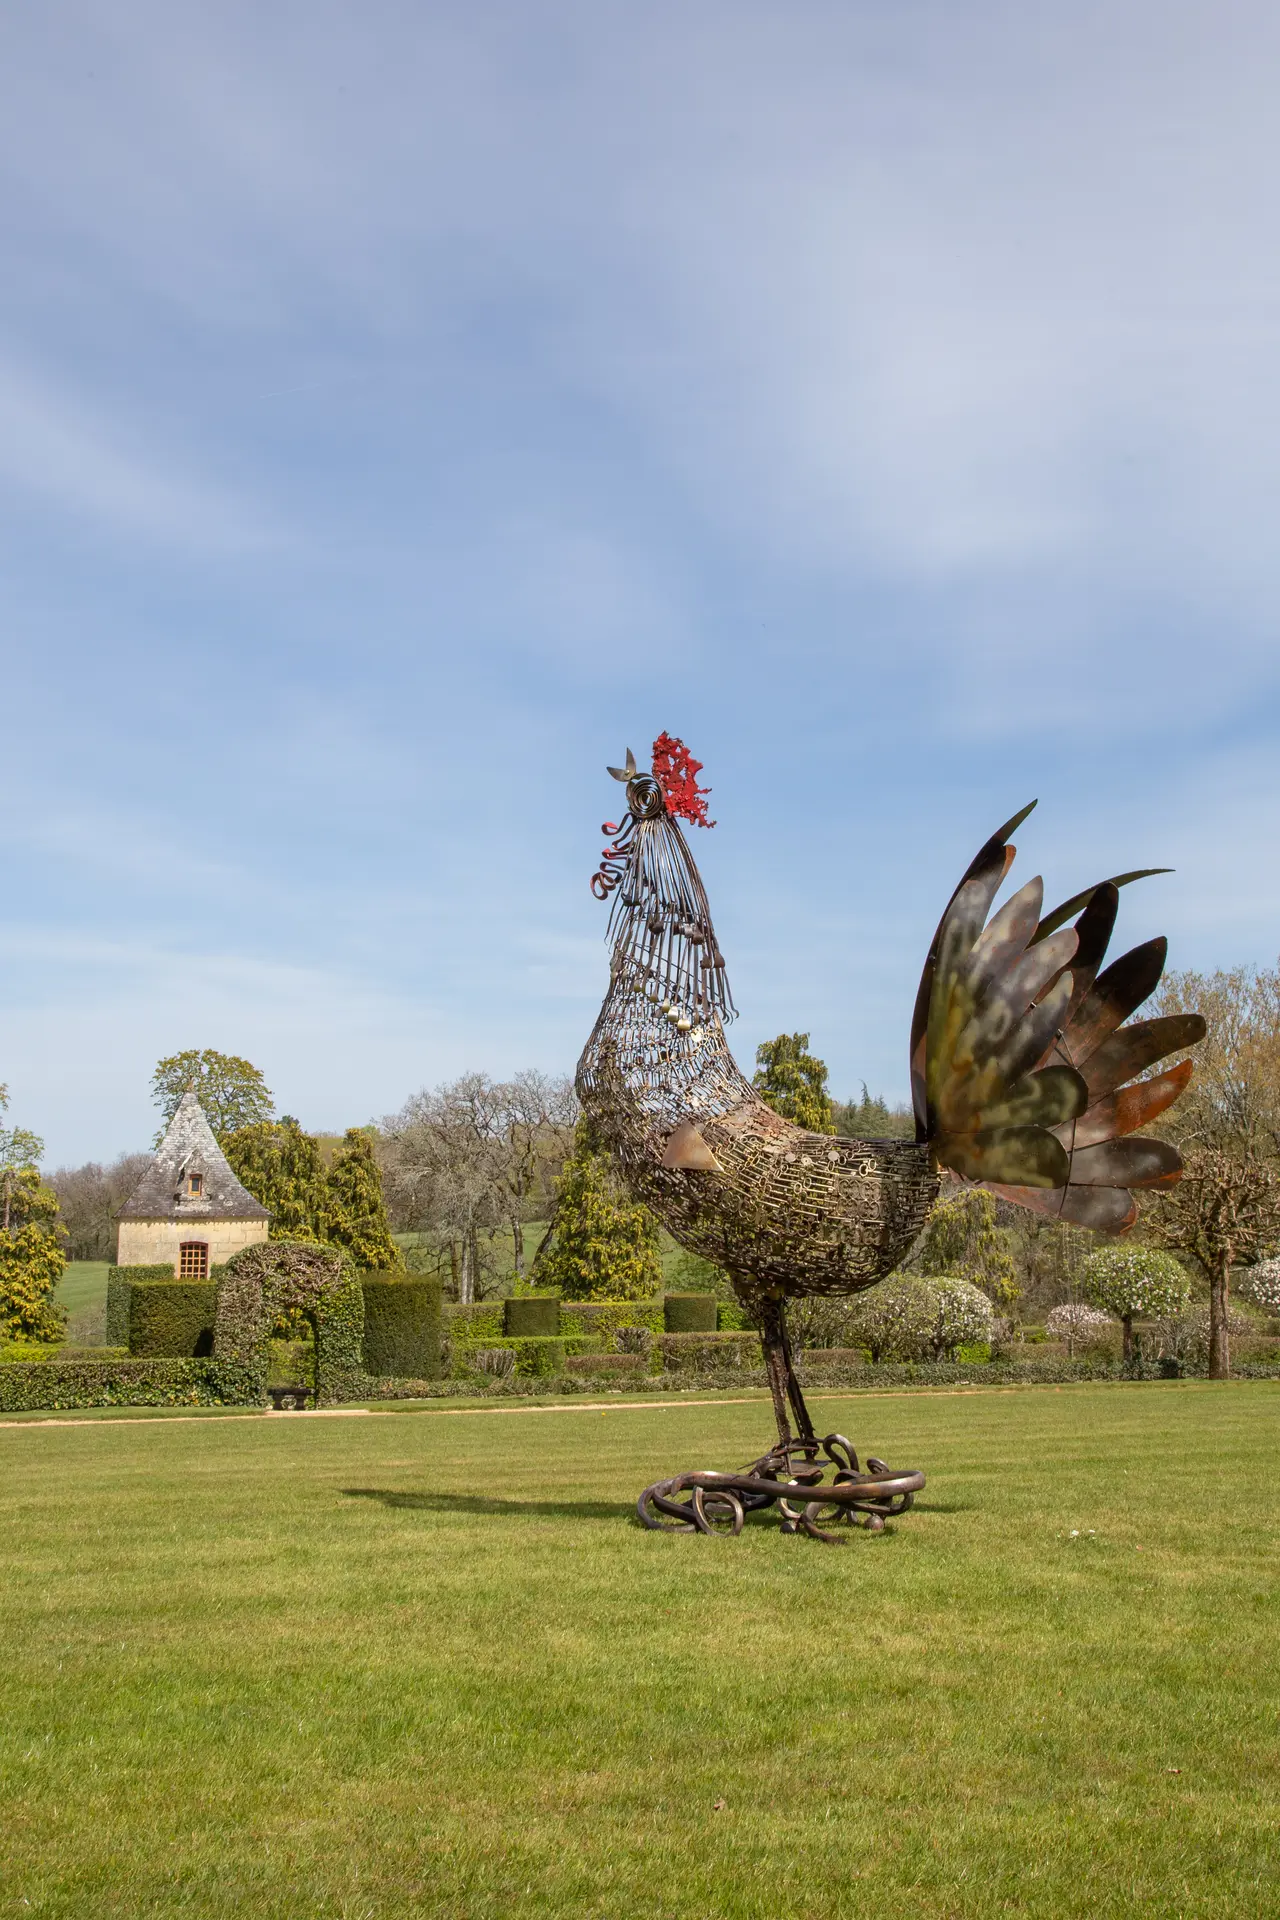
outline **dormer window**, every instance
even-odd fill
[[[199,1198],[203,1196],[204,1178],[203,1173],[192,1173],[188,1176],[187,1191],[189,1197]]]

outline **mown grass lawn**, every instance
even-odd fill
[[[739,1541],[646,1535],[629,1521],[637,1489],[664,1470],[745,1461],[768,1439],[766,1405],[104,1421],[0,1430],[3,1590],[0,1612],[0,1915],[235,1915],[363,1920],[414,1915],[733,1916],[1264,1914],[1279,1912],[1280,1608],[1276,1577],[1280,1387],[1172,1383],[822,1400],[824,1423],[931,1479],[917,1509],[884,1534],[830,1549],[756,1521]]]

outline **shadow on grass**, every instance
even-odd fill
[[[379,1501],[389,1508],[441,1513],[493,1515],[537,1515],[558,1517],[615,1519],[632,1517],[634,1505],[585,1499],[578,1501],[564,1500],[511,1499],[488,1495],[439,1492],[420,1493],[372,1488],[346,1488],[341,1491],[348,1497]]]

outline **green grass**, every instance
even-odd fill
[[[104,1302],[106,1297],[109,1263],[105,1262],[69,1262],[55,1294],[56,1303],[71,1315]]]
[[[895,1463],[924,1465],[930,1488],[890,1532],[833,1550],[756,1521],[739,1541],[646,1535],[628,1517],[639,1486],[683,1465],[740,1463],[768,1438],[765,1405],[199,1418],[12,1427],[0,1432],[4,1603],[0,1616],[0,1914],[408,1920],[408,1915],[819,1920],[906,1915],[1260,1915],[1280,1912],[1276,1867],[1280,1606],[1276,1580],[1278,1387],[1167,1384],[821,1400],[822,1419]]]

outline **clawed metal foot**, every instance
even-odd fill
[[[692,1471],[647,1486],[637,1502],[637,1516],[650,1530],[740,1534],[748,1514],[777,1506],[782,1529],[839,1545],[843,1537],[818,1523],[859,1525],[872,1532],[883,1531],[886,1520],[911,1508],[915,1494],[925,1486],[925,1475],[915,1470],[895,1472],[879,1459],[869,1456],[863,1469],[850,1442],[843,1435],[830,1434],[820,1439],[783,1442],[738,1472]]]

